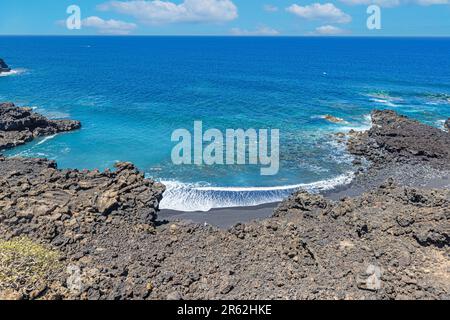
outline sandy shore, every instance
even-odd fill
[[[168,221],[177,221],[182,220],[193,223],[204,225],[204,224],[213,226],[224,229],[230,228],[238,223],[244,223],[252,221],[259,221],[271,217],[279,203],[272,203],[257,206],[247,207],[239,207],[214,209],[207,212],[186,212],[171,210],[163,210],[158,213],[158,220],[161,221],[167,220]]]

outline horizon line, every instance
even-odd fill
[[[174,34],[160,35],[121,35],[96,34],[76,35],[54,34],[0,34],[0,37],[118,37],[122,38],[131,37],[213,37],[236,38],[450,38],[450,35],[313,35],[315,34],[307,35],[225,35],[221,34],[213,35],[215,34],[208,35],[196,34],[178,35]]]

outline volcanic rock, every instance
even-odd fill
[[[373,126],[368,132],[351,132],[348,144],[348,148],[351,153],[358,156],[362,156],[373,162],[374,166],[383,166],[394,163],[403,163],[416,164],[425,163],[437,168],[450,168],[450,135],[446,132],[400,115],[394,111],[388,110],[381,111],[377,110],[372,112],[372,118]]]
[[[82,124],[78,121],[70,120],[50,120],[39,114],[33,112],[31,108],[16,107],[13,103],[0,103],[0,150],[10,148],[24,144],[32,140],[37,137],[75,130],[80,128]]]
[[[7,65],[3,59],[0,59],[0,73],[5,72],[10,72],[11,70],[8,65]]]

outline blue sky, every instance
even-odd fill
[[[333,1],[303,0],[177,0],[138,1],[63,0],[0,0],[0,34],[5,35],[31,34],[36,35],[94,35],[98,34],[143,35],[299,35],[344,35],[367,36],[450,36],[450,0],[337,0]],[[67,30],[65,21],[69,16],[66,11],[69,5],[77,5],[81,10],[82,30]],[[381,7],[381,30],[369,30],[365,24],[369,15],[365,12],[370,5],[375,3]]]

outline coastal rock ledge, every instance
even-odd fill
[[[374,166],[381,167],[394,164],[427,164],[435,168],[444,169],[450,169],[450,134],[435,127],[432,127],[398,114],[394,111],[388,110],[376,110],[372,112],[372,128],[366,132],[351,132],[348,146],[348,150],[353,154],[357,156],[363,156],[372,162]]]
[[[12,103],[0,103],[0,150],[11,148],[24,144],[31,141],[37,137],[75,130],[81,128],[81,124],[79,121],[69,120],[50,120],[39,114],[33,112],[31,108],[17,107]]]

